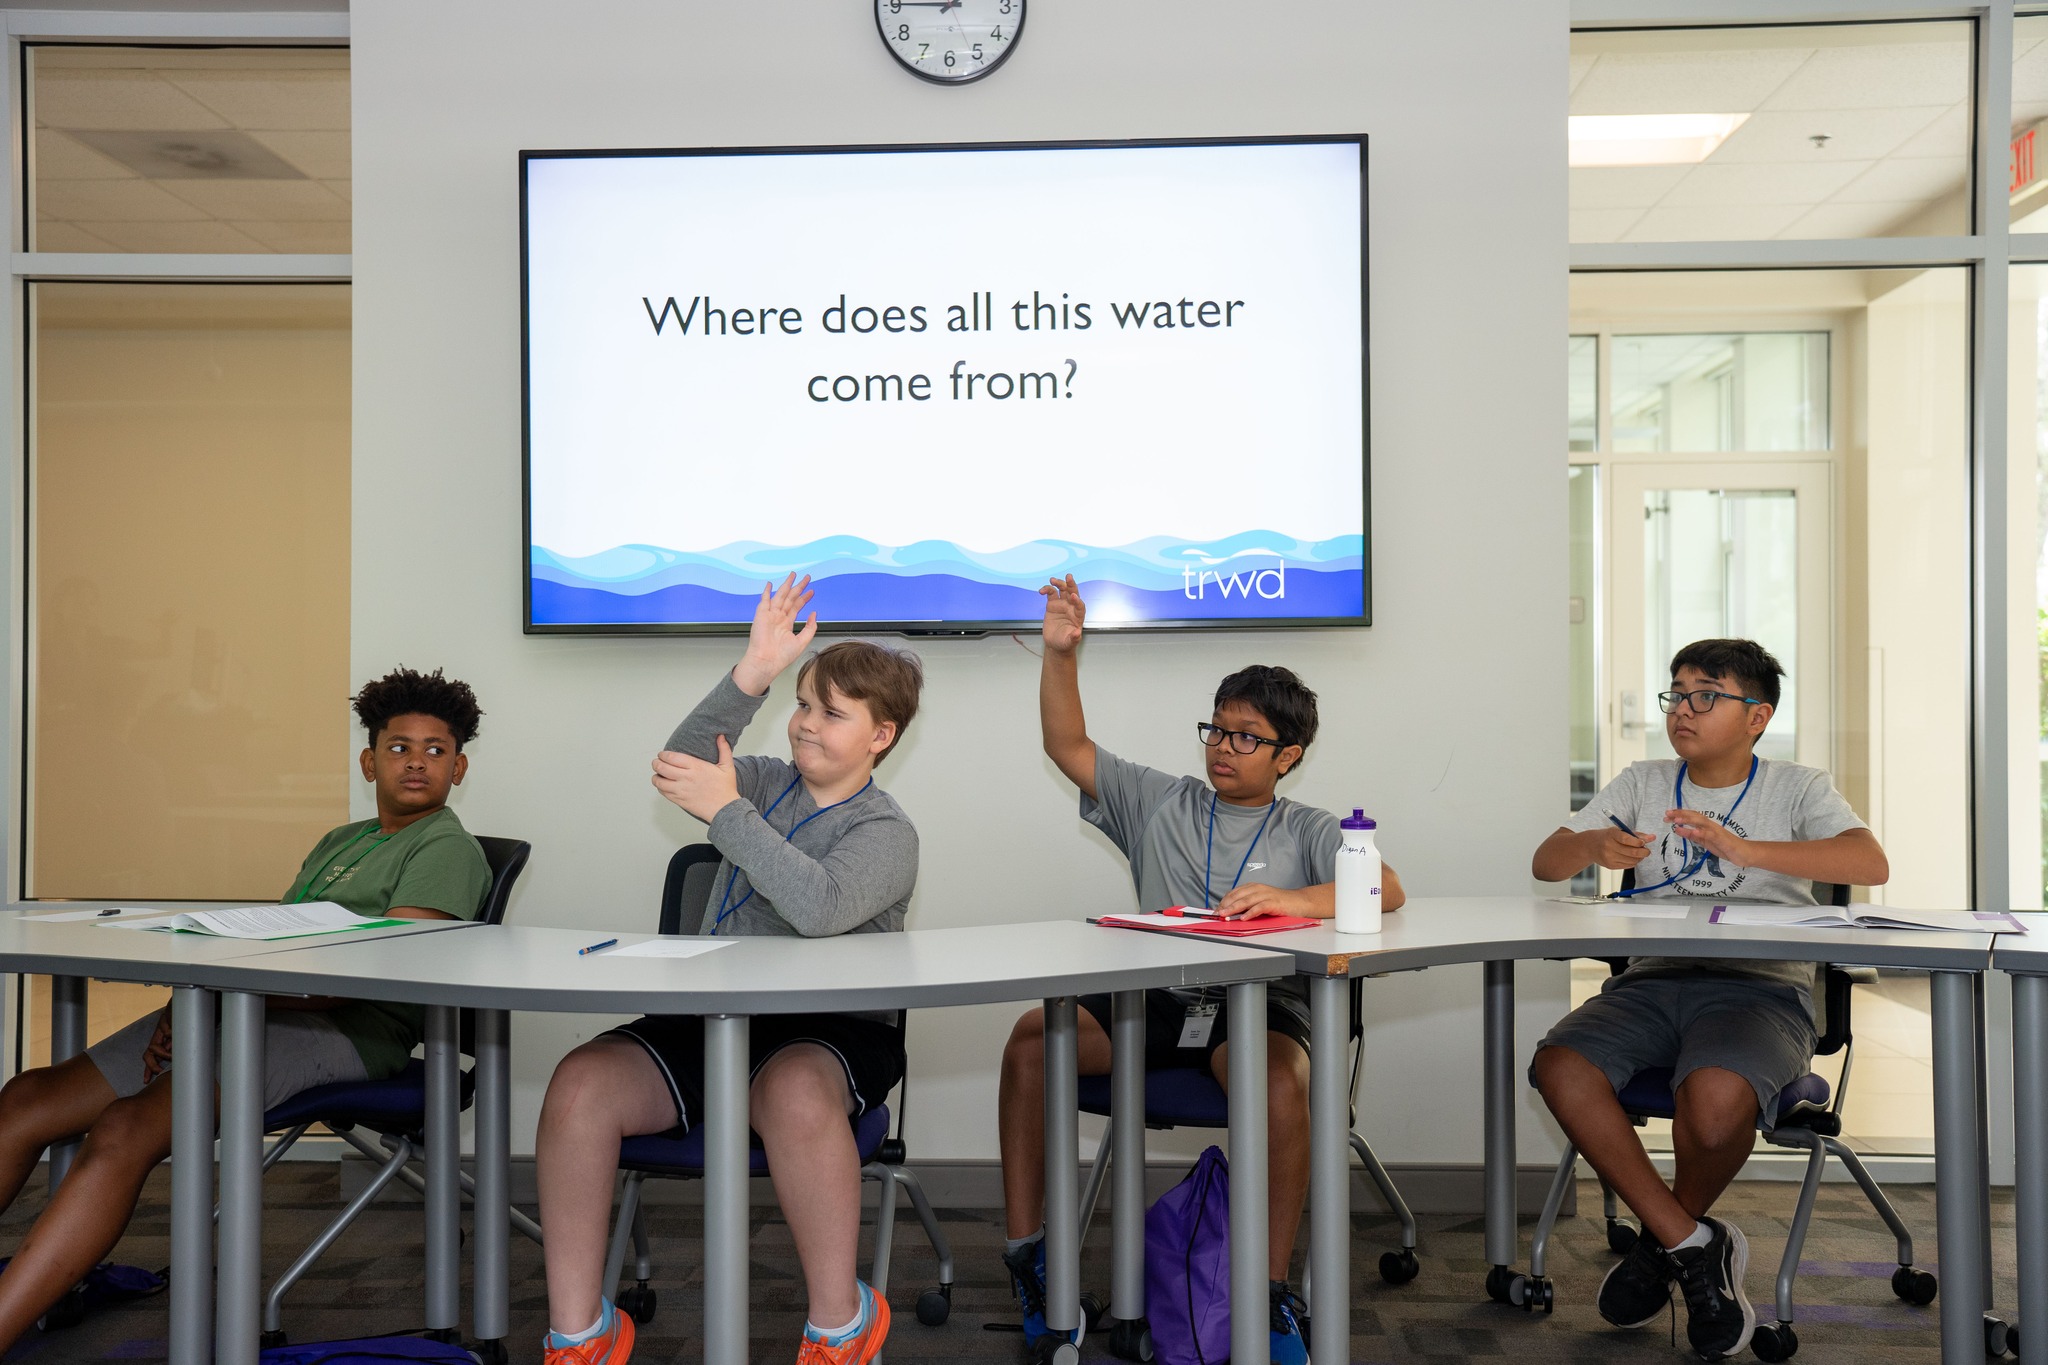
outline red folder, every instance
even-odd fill
[[[1315,927],[1324,922],[1313,918],[1296,916],[1264,916],[1251,919],[1184,918],[1176,913],[1177,907],[1156,915],[1105,915],[1091,921],[1104,926],[1229,938],[1244,937]]]

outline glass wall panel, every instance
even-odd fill
[[[2010,651],[2009,767],[2011,783],[2012,890],[2017,907],[2041,908],[2048,879],[2048,266],[2019,266],[2011,272],[2009,469]]]
[[[342,48],[200,48],[43,45],[27,48],[29,105],[34,133],[30,148],[31,250],[53,252],[347,253],[350,249],[350,54]]]
[[[1966,22],[1942,22],[1584,32],[1573,35],[1570,80],[1570,236],[1574,242],[1722,240],[1942,235],[1969,231],[1970,80],[1972,27]]]
[[[1574,452],[1591,451],[1598,449],[1597,337],[1575,336],[1569,339],[1568,365],[1569,421],[1569,449]]]
[[[34,284],[30,298],[34,438],[31,451],[28,896],[75,898],[276,899],[317,836],[346,818],[349,672],[349,289],[343,285]]]
[[[1615,448],[1620,451],[1755,452],[1815,451],[1828,449],[1828,336],[1827,332],[1683,335],[1619,335],[1613,341]]]

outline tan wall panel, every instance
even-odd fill
[[[29,892],[34,897],[276,899],[319,834],[347,818],[350,489],[348,296],[346,286],[227,286],[38,284],[32,303],[35,424],[30,484],[32,617]]]

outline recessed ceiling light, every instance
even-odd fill
[[[1750,116],[1746,114],[1663,114],[1643,115],[1573,116],[1568,119],[1569,166],[1580,167],[1696,164],[1705,160]]]

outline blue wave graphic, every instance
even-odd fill
[[[1074,574],[1099,621],[1358,617],[1364,610],[1364,537],[1354,535],[1313,542],[1256,529],[1207,542],[1157,536],[1115,548],[1041,539],[998,552],[974,552],[937,539],[891,548],[852,536],[833,536],[794,547],[745,542],[697,552],[642,545],[618,546],[591,556],[562,556],[536,545],[531,550],[532,619],[535,625],[579,625],[746,622],[763,582],[794,572],[812,575],[821,614],[838,621],[1036,621],[1043,613],[1037,589],[1050,577]]]

